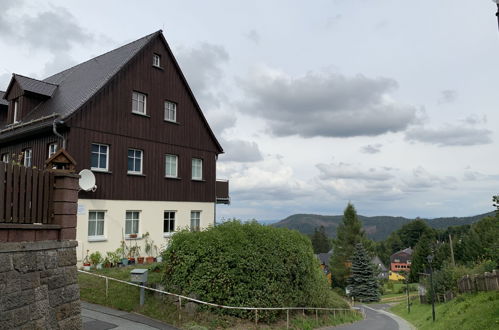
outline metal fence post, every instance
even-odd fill
[[[108,298],[108,290],[109,286],[108,282],[108,278],[106,276],[105,281],[106,292],[105,290],[106,296],[106,301]]]
[[[255,309],[255,325],[257,328],[258,320],[258,311],[259,310]]]
[[[181,304],[181,299],[183,298],[179,297],[179,310],[178,308],[179,316],[179,323],[181,320],[181,309],[182,305]]]
[[[289,329],[289,309],[287,309],[287,322],[286,325],[287,323],[286,329]]]

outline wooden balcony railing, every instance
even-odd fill
[[[216,183],[216,203],[219,204],[230,204],[229,187],[229,181],[227,180],[217,180]]]

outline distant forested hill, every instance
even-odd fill
[[[329,216],[310,214],[294,214],[278,222],[270,225],[273,226],[287,228],[296,230],[304,234],[312,234],[317,227],[324,226],[329,237],[336,237],[336,229],[342,220],[342,215]],[[390,233],[398,229],[414,219],[410,219],[402,217],[382,216],[374,216],[370,217],[359,215],[359,218],[362,222],[365,230],[369,238],[377,241],[386,239]],[[494,215],[494,211],[470,217],[444,217],[432,219],[423,219],[432,227],[438,229],[444,229],[450,226],[456,226],[474,223],[485,217]]]

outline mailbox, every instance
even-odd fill
[[[133,269],[131,272],[131,281],[137,283],[146,283],[147,281],[148,270],[146,269]]]

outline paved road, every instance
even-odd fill
[[[373,330],[410,330],[415,329],[407,321],[393,314],[386,311],[390,305],[379,304],[366,306],[364,305],[359,306],[365,311],[366,317],[365,319],[351,324],[334,327],[329,327],[321,328],[321,330],[362,330],[366,329]]]
[[[172,330],[177,330],[177,328],[153,319],[137,314],[117,310],[102,306],[81,301],[83,328],[85,330],[103,330],[112,329],[135,330],[153,330],[157,329]]]

